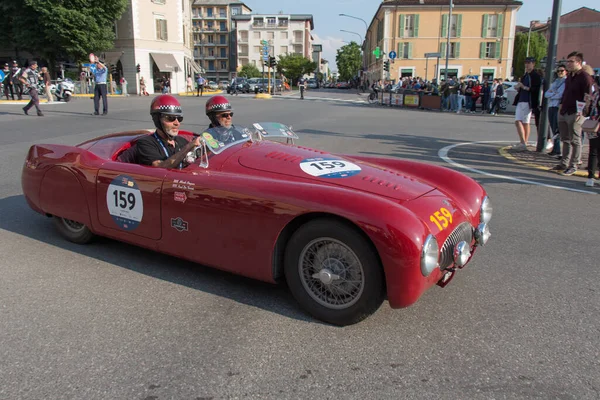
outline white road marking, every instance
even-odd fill
[[[596,192],[571,188],[556,185],[552,185],[530,180],[516,178],[503,175],[489,173],[484,171],[469,167],[454,161],[448,157],[449,151],[460,146],[495,143],[512,143],[509,141],[479,141],[475,142],[465,142],[447,146],[439,150],[438,155],[441,159],[453,166],[479,174],[487,176],[511,181],[521,183],[541,186],[556,189],[569,191],[588,194],[599,194]]]

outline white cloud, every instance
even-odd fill
[[[329,62],[329,68],[333,71],[337,70],[336,61],[337,50],[344,45],[342,37],[335,37],[329,36],[322,38],[313,32],[312,35],[314,39],[313,44],[322,44],[323,50],[321,57],[325,59]]]

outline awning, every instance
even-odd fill
[[[161,72],[172,72],[176,70],[174,69],[180,70],[180,67],[172,54],[156,53],[150,53],[156,64]]]
[[[199,65],[192,59],[191,58],[187,58],[189,64],[192,70],[196,73],[201,73],[201,69]]]
[[[124,52],[118,51],[120,52],[108,52],[102,53],[104,57],[102,62],[106,65],[116,65],[123,53]]]

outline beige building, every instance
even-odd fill
[[[224,80],[230,80],[237,67],[235,28],[234,16],[249,14],[253,11],[242,2],[229,0],[195,0],[192,6],[192,23],[194,50],[194,59],[201,67],[205,78],[210,81],[218,82]]]
[[[119,74],[125,77],[128,82],[128,93],[135,94],[139,89],[136,65],[140,66],[140,76],[145,78],[148,92],[152,93],[160,90],[160,78],[165,77],[170,78],[172,94],[185,90],[185,77],[200,69],[192,59],[191,26],[191,4],[189,0],[129,0],[128,6],[120,20],[115,23],[115,30],[116,38],[114,47],[111,51],[99,54],[106,63],[115,65]]]
[[[234,17],[237,31],[237,65],[240,69],[244,65],[249,64],[254,65],[261,70],[263,63],[263,49],[262,40],[267,40],[269,55],[277,57],[283,54],[291,53],[300,54],[309,59],[313,60],[313,52],[320,54],[319,50],[313,48],[313,38],[310,32],[315,28],[312,15],[268,14],[263,15],[254,14],[250,15],[238,15]]]
[[[449,18],[449,0],[390,0],[382,2],[370,24],[365,40],[366,70],[368,79],[386,79],[387,73],[383,67],[384,61],[390,60],[389,78],[395,80],[408,76],[425,78],[430,80],[436,77],[444,78],[446,52],[449,56],[448,76],[474,76],[478,79],[505,78],[512,76],[512,63],[517,12],[522,3],[518,1],[508,0],[455,0],[451,18]],[[425,53],[440,53],[441,58],[426,58]],[[378,47],[381,55],[378,59],[373,53]],[[393,50],[397,57],[391,62],[390,54]],[[448,27],[450,30],[450,45],[447,46]]]

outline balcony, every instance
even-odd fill
[[[238,57],[249,57],[249,53],[247,52],[239,52],[238,55]]]
[[[238,38],[238,42],[241,43],[248,43],[248,38],[246,37],[244,38],[243,36],[242,38]]]
[[[303,42],[302,38],[297,38],[296,36],[293,40],[293,43],[298,44],[303,44]]]
[[[224,14],[220,14],[222,13],[218,14],[218,15],[214,17],[217,19],[227,19],[228,17],[226,13]]]
[[[252,27],[255,28],[263,28],[265,24],[262,22],[253,22]]]
[[[219,55],[215,58],[220,59],[227,59],[230,57],[226,55]]]

